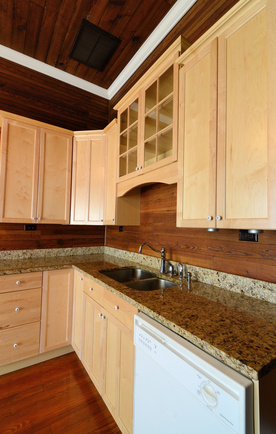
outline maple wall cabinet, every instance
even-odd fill
[[[63,347],[71,344],[72,320],[73,286],[73,269],[62,269],[60,270],[47,271],[43,272],[42,308],[41,317],[40,353],[41,353]]]
[[[118,173],[117,177],[118,183],[147,173],[177,161],[178,111],[178,65],[174,62],[189,44],[181,36],[172,45],[122,99],[115,107],[118,112],[119,131],[118,136]],[[157,182],[154,177],[152,182]],[[130,182],[130,188],[134,185]]]
[[[105,152],[106,154],[105,133],[101,130],[89,131],[75,132],[73,150],[73,165],[72,188],[71,219],[71,224],[81,224],[102,225],[104,217],[104,203],[105,181]]]
[[[178,60],[181,65],[180,76],[180,98],[179,123],[180,127],[179,168],[177,211],[177,225],[183,227],[228,228],[247,229],[276,229],[276,207],[274,198],[276,193],[276,133],[274,120],[276,116],[276,86],[274,77],[276,68],[276,3],[272,0],[245,0],[240,2],[232,9]]]
[[[91,279],[84,277],[83,320],[83,334],[81,359],[88,373],[107,405],[112,415],[123,433],[132,433],[133,400],[134,374],[134,348],[133,337],[134,315],[138,310]]]
[[[38,355],[39,351],[40,320],[41,310],[41,297],[42,275],[41,271],[33,273],[19,274],[0,276],[0,365],[4,365]]]
[[[72,142],[72,132],[8,113],[0,112],[2,123],[1,136],[0,175],[0,222],[29,223],[50,223],[65,224],[69,223],[71,178]]]

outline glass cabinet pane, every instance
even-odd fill
[[[137,166],[137,151],[136,149],[128,153],[128,173],[134,172],[136,170]]]
[[[170,125],[172,124],[173,120],[173,100],[171,100],[163,104],[163,106],[159,108],[158,125],[158,132]]]
[[[127,132],[126,132],[121,135],[120,136],[120,155],[126,152],[127,150]]]
[[[146,113],[157,104],[157,82],[155,82],[146,90],[145,101],[145,113]]]
[[[129,110],[129,125],[131,125],[138,120],[138,99],[137,99],[130,105]]]
[[[164,134],[162,134],[158,137],[157,150],[157,160],[159,161],[172,155],[172,129],[170,130]]]
[[[119,175],[120,177],[126,175],[127,173],[127,160],[126,156],[123,156],[119,158]]]
[[[145,167],[150,165],[156,162],[156,138],[145,143],[144,152],[144,163]]]
[[[136,146],[137,146],[138,129],[137,126],[133,128],[129,131],[129,149],[131,149]]]
[[[127,117],[128,113],[128,109],[125,110],[125,111],[121,113],[120,120],[120,132],[124,131],[127,127],[128,126]]]
[[[173,66],[172,66],[160,76],[159,81],[159,91],[158,100],[161,101],[173,92]]]
[[[156,111],[152,111],[145,119],[145,139],[146,139],[150,137],[155,134],[156,134]]]

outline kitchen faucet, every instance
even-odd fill
[[[165,274],[166,272],[166,253],[165,248],[162,247],[160,251],[154,248],[149,244],[145,242],[146,243],[141,244],[139,248],[138,253],[142,253],[142,250],[145,245],[149,247],[154,251],[158,253],[161,253],[161,260],[160,273]]]

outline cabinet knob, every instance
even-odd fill
[[[104,315],[101,315],[101,320],[104,320],[105,319]]]
[[[208,216],[207,219],[209,221],[213,220],[213,217],[212,216]]]
[[[98,316],[100,319],[102,315],[101,314],[100,312],[98,315]]]
[[[216,216],[216,220],[220,221],[221,219],[222,221],[222,217],[220,216]]]
[[[20,309],[18,307],[14,309],[16,310],[14,311],[19,312]]]
[[[84,279],[81,277],[78,279],[81,281]]]
[[[142,168],[142,166],[139,166],[138,169],[141,170]]]
[[[15,343],[13,346],[14,348],[18,348],[18,344]]]
[[[137,168],[136,166],[135,171],[139,170],[138,166]]]
[[[38,217],[38,220],[41,220],[41,217]]]
[[[119,306],[116,306],[115,304],[114,309],[115,310],[119,310]]]
[[[103,222],[103,219],[100,219],[101,222]]]
[[[112,217],[111,221],[115,221],[114,217],[113,219]]]
[[[20,281],[16,281],[16,285],[19,285],[20,283]]]
[[[94,290],[93,289],[91,286],[89,289],[90,292]]]

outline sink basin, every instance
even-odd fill
[[[171,287],[176,286],[176,284],[170,281],[164,279],[156,278],[150,278],[152,279],[143,280],[139,280],[127,283],[126,285],[131,288],[134,289],[144,291],[149,291],[168,288]]]
[[[118,282],[122,283],[135,281],[139,281],[143,279],[147,279],[149,278],[156,277],[156,274],[153,273],[139,268],[121,268],[123,269],[105,270],[100,271],[101,273],[110,278]]]

